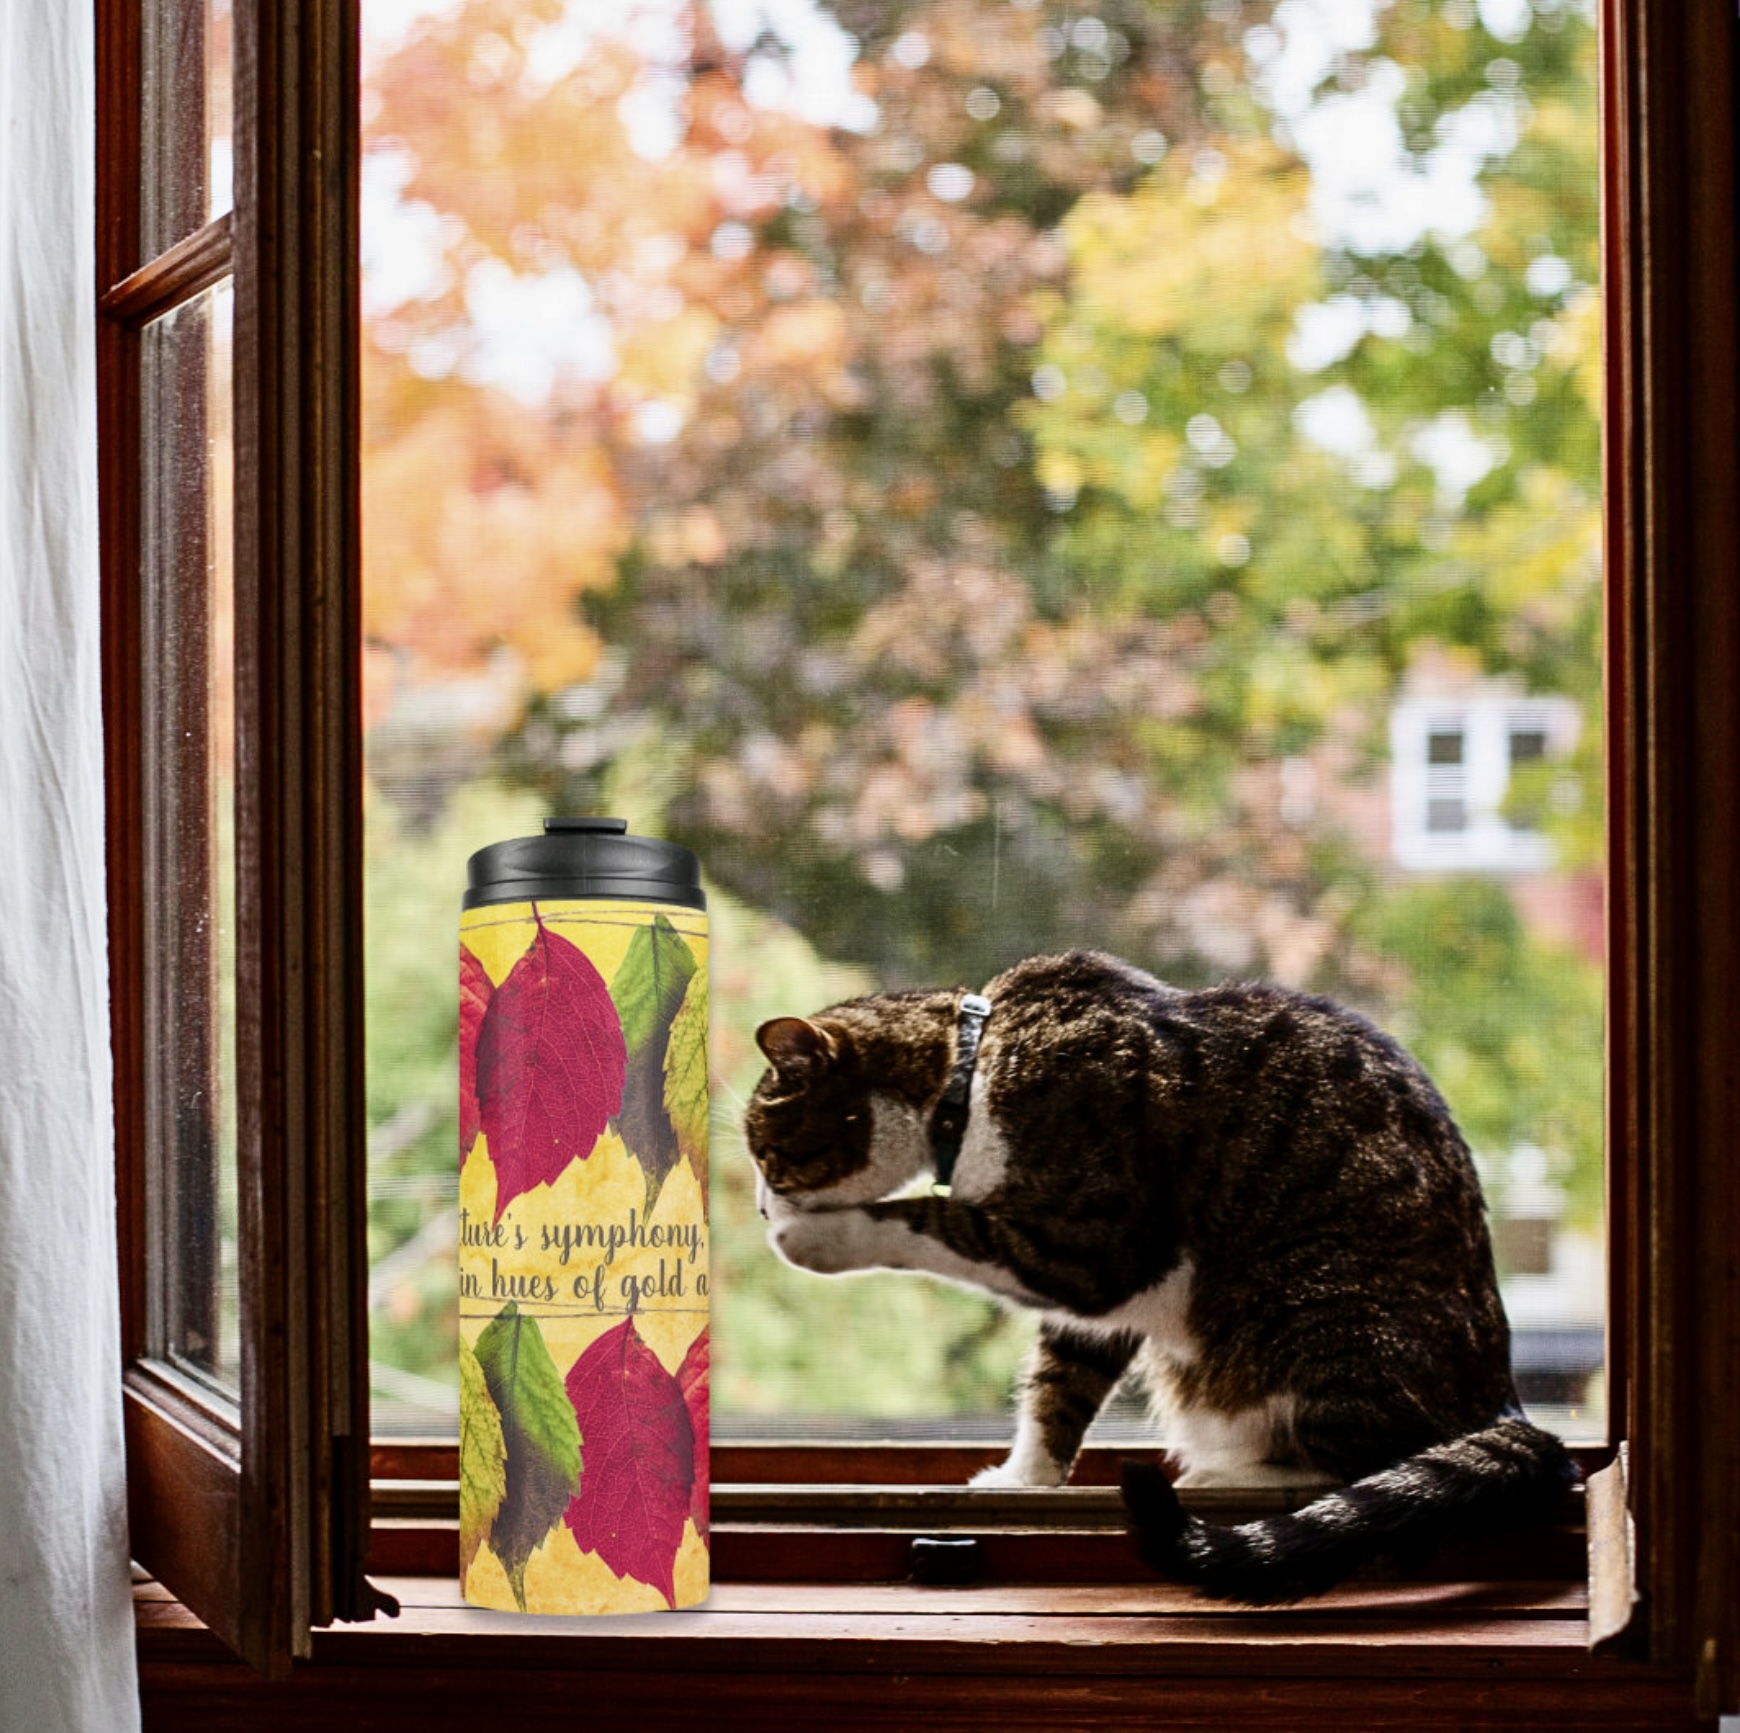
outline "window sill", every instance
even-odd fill
[[[1231,1714],[1242,1728],[1427,1728],[1550,1718],[1555,1726],[1692,1727],[1689,1690],[1669,1674],[1590,1656],[1582,1586],[1560,1582],[1356,1584],[1305,1608],[1263,1612],[1212,1607],[1164,1583],[923,1588],[904,1584],[719,1584],[704,1610],[603,1619],[528,1618],[464,1608],[453,1577],[385,1578],[404,1608],[400,1618],[315,1632],[313,1658],[279,1686],[255,1678],[156,1583],[135,1589],[146,1728],[333,1727],[434,1730],[496,1724],[508,1709],[517,1732],[621,1713],[639,1728],[752,1718],[757,1726],[837,1725],[896,1717],[900,1726],[1021,1727],[1224,1724]]]
[[[400,1618],[315,1632],[312,1659],[274,1687],[245,1672],[192,1616],[152,1583],[138,1588],[140,1656],[148,1728],[302,1728],[473,1729],[511,1709],[514,1728],[572,1727],[576,1710],[623,1714],[641,1728],[692,1724],[697,1714],[769,1727],[862,1724],[1014,1729],[1101,1725],[1425,1729],[1513,1722],[1644,1728],[1692,1727],[1689,1691],[1680,1679],[1589,1654],[1581,1498],[1568,1499],[1564,1522],[1524,1543],[1446,1550],[1423,1580],[1357,1583],[1304,1607],[1262,1612],[1215,1606],[1146,1574],[1123,1536],[1113,1453],[1090,1452],[1071,1487],[1050,1493],[969,1491],[960,1484],[981,1451],[724,1447],[715,1451],[712,1599],[696,1612],[597,1619],[522,1617],[466,1608],[459,1597],[452,1448],[377,1449],[373,1573],[402,1603]],[[971,1533],[978,1541],[979,1577],[971,1586],[925,1587],[908,1581],[915,1535]],[[1285,1507],[1303,1495],[1272,1492],[1190,1494],[1205,1516],[1227,1522]]]

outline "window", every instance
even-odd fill
[[[1740,1312],[1732,1252],[1740,1221],[1732,1058],[1739,1011],[1740,841],[1733,828],[1740,694],[1731,674],[1740,639],[1737,397],[1735,21],[1720,8],[1670,9],[1606,0],[1604,61],[1608,431],[1611,945],[1612,1351],[1614,1433],[1632,1444],[1628,1468],[1607,1473],[1595,1488],[1593,1635],[1658,1663],[1650,1678],[1692,1680],[1703,1717],[1740,1707],[1740,1479],[1731,1470],[1740,1362]],[[272,617],[266,644],[307,654],[288,681],[251,629],[256,598],[295,595],[294,574],[321,568],[284,557],[289,523],[345,526],[345,424],[310,407],[310,370],[291,370],[273,437],[306,433],[305,457],[336,459],[306,494],[260,456],[269,420],[249,388],[264,354],[286,355],[269,285],[300,280],[262,267],[321,205],[316,160],[338,175],[350,157],[342,125],[306,156],[288,146],[352,85],[342,63],[295,85],[288,43],[254,39],[236,106],[235,363],[236,563],[238,1246],[242,1431],[214,1436],[211,1404],[164,1375],[165,1345],[148,1341],[142,1272],[145,971],[140,887],[140,723],[138,328],[223,278],[231,231],[194,229],[184,250],[147,259],[134,234],[140,190],[133,15],[117,4],[103,9],[104,472],[115,1004],[134,1532],[149,1561],[193,1598],[198,1572],[234,1536],[239,1553],[194,1603],[222,1630],[295,1630],[268,1607],[285,1582],[238,1487],[237,1454],[274,1474],[304,1450],[300,1396],[324,1454],[334,1437],[321,1412],[333,1386],[259,1347],[260,1297],[284,1313],[273,1242],[260,1235],[261,1198],[281,1223],[303,1199],[274,1153],[310,1147],[268,1135],[259,1167],[251,1128],[278,1111],[245,1060],[263,1006],[272,1022],[319,1017],[289,979],[254,993],[249,946],[278,947],[287,881],[320,891],[328,938],[355,938],[356,886],[324,879],[360,853],[338,792],[359,785],[357,760],[333,767],[293,701],[297,694],[347,710],[348,657],[322,654]],[[333,992],[302,1102],[323,1125],[348,1126],[358,1046],[343,1019],[355,993]],[[362,1309],[356,1280],[302,1285],[335,1303],[300,1339],[344,1382],[343,1323]],[[302,234],[306,291],[343,309],[348,293],[324,274],[345,253],[343,234]],[[307,978],[332,988],[353,951],[338,943]],[[250,805],[262,781],[282,803],[264,840]],[[281,775],[249,758],[262,744],[304,759]],[[1432,1657],[1410,1657],[1403,1714],[1417,1712],[1419,1674]],[[337,1242],[346,1223],[342,1180],[326,1197]],[[353,617],[320,642],[341,652],[359,630]],[[254,199],[271,200],[276,222],[253,235]],[[342,45],[346,32],[323,14],[315,39]],[[261,690],[282,706],[261,728]],[[1477,10],[1454,0],[1461,28]],[[1288,775],[1296,803],[1308,778]]]
[[[360,1573],[367,1467],[365,1388],[350,1334],[361,1261],[348,1236],[360,1214],[355,590],[352,89],[341,6],[299,9],[311,28],[242,0],[104,0],[100,7],[99,287],[103,572],[113,1008],[131,1527],[136,1555],[251,1661],[281,1671],[317,1624],[376,1604]]]
[[[1461,694],[1402,697],[1389,718],[1392,848],[1398,865],[1415,872],[1551,873],[1560,852],[1542,826],[1555,809],[1574,815],[1585,793],[1569,767],[1580,735],[1579,706],[1564,697],[1525,698],[1515,695],[1504,681],[1469,681]],[[1561,765],[1561,774],[1541,800],[1537,774],[1551,762]]]
[[[714,1421],[717,1438],[1008,1438],[1007,1395],[1032,1325],[978,1297],[898,1275],[832,1284],[780,1267],[767,1249],[734,1116],[762,1066],[747,1034],[759,1020],[882,986],[984,981],[1025,954],[1101,945],[1183,986],[1259,974],[1347,999],[1408,1038],[1444,1087],[1501,1194],[1524,1148],[1548,1165],[1502,1242],[1535,1264],[1550,1233],[1557,1277],[1516,1269],[1519,1365],[1536,1407],[1581,1438],[1600,1433],[1601,1131],[1599,351],[1594,20],[1585,6],[1375,9],[1365,36],[1309,6],[796,5],[766,37],[728,9],[574,4],[365,9],[365,588],[369,651],[372,1375],[379,1433],[451,1435],[456,1423],[454,1009],[444,931],[467,849],[534,826],[548,807],[619,811],[695,846],[709,872],[715,924]],[[1104,1417],[1099,1437],[1152,1435],[1135,1398]]]

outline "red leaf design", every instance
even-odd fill
[[[620,1576],[631,1576],[655,1588],[674,1606],[674,1563],[690,1508],[694,1473],[693,1435],[683,1389],[639,1336],[632,1315],[587,1347],[568,1374],[565,1386],[577,1414],[586,1454],[580,1490],[569,1504],[565,1518],[578,1546],[597,1555]]]
[[[462,943],[460,949],[459,984],[459,1104],[461,1157],[468,1154],[475,1143],[481,1124],[476,1085],[478,1040],[486,1009],[494,991],[493,984],[482,964]]]
[[[691,1344],[677,1372],[677,1381],[683,1395],[690,1422],[694,1460],[690,1513],[701,1539],[709,1544],[709,1495],[710,1477],[707,1458],[709,1431],[708,1401],[710,1358],[709,1331],[704,1328]]]
[[[497,1178],[496,1220],[514,1197],[556,1179],[573,1159],[587,1159],[610,1118],[620,1110],[627,1054],[619,1017],[602,977],[576,945],[546,927],[534,910],[537,927],[534,941],[493,994],[483,1016],[476,1052],[476,1087],[482,1128]]]

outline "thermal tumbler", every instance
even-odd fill
[[[707,924],[696,856],[676,844],[628,835],[621,819],[550,818],[543,836],[499,842],[470,857],[460,943],[460,1569],[465,1600],[481,1607],[542,1613],[612,1613],[693,1606],[709,1593],[708,1463]]]

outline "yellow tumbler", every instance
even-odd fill
[[[549,818],[544,833],[483,848],[470,859],[460,941],[460,1565],[464,1597],[475,1606],[545,1613],[614,1613],[694,1606],[709,1593],[708,1523],[707,924],[696,856],[671,842],[630,836],[622,819]]]

